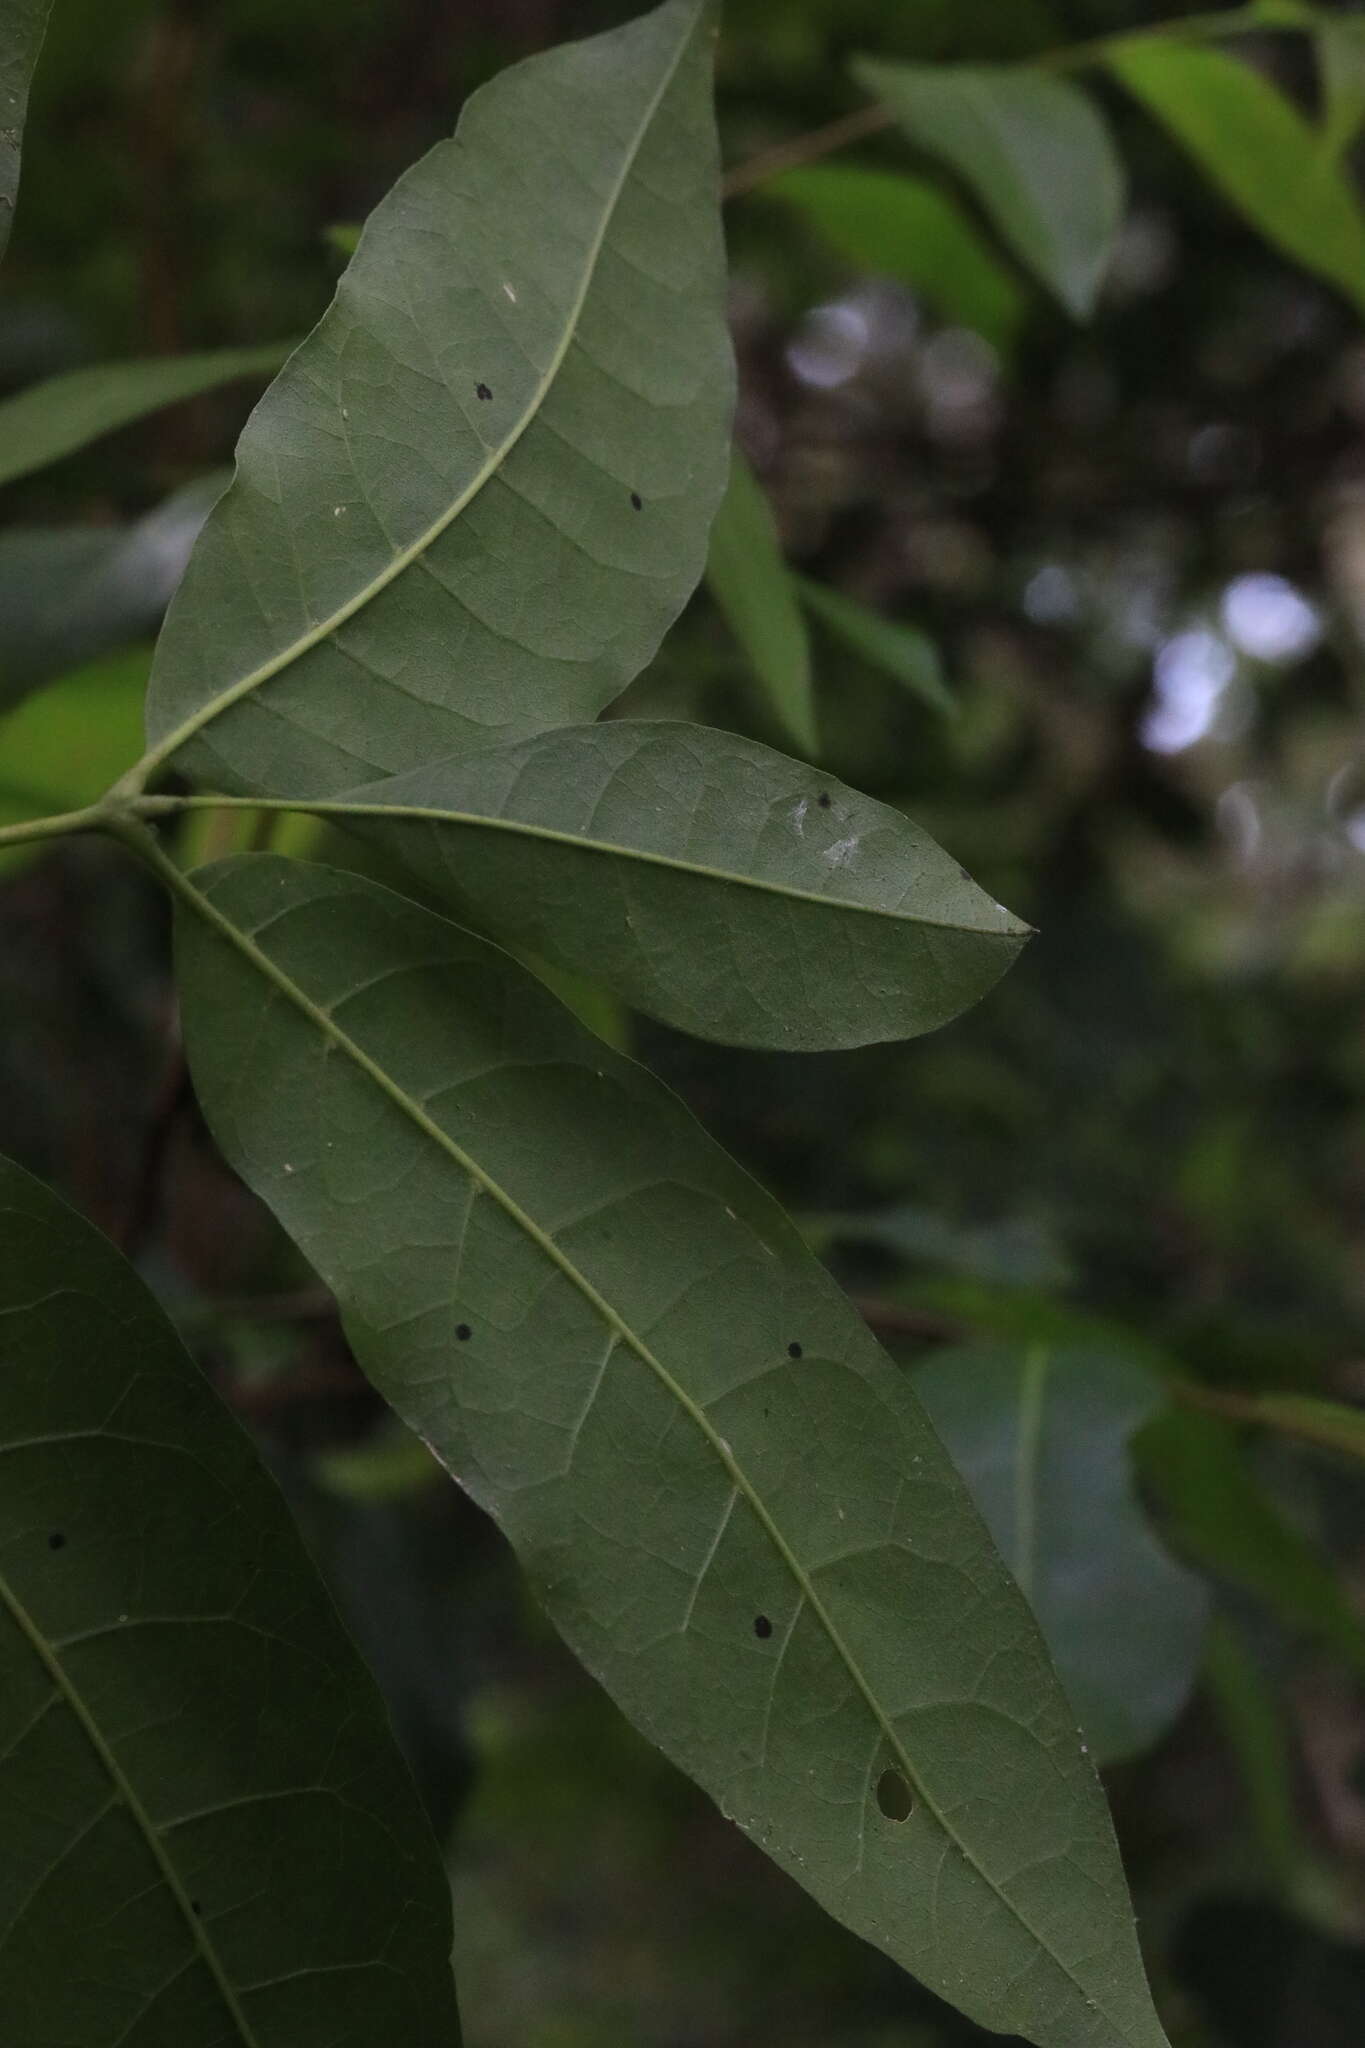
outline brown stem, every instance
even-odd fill
[[[745,193],[781,172],[821,158],[855,142],[882,131],[892,124],[894,118],[887,108],[877,103],[871,103],[822,127],[760,152],[737,165],[724,175],[721,187],[722,197],[727,200]]]

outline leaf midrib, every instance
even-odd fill
[[[582,313],[616,209],[640,149],[696,31],[700,16],[695,13],[641,118],[610,189],[597,232],[590,244],[579,287],[566,319],[562,336],[518,421],[477,468],[468,485],[432,523],[334,612],[210,700],[148,751],[132,774],[138,787],[203,728],[325,640],[420,559],[498,471],[514,447],[538,417],[578,332]]]
[[[127,1808],[153,1857],[162,1880],[171,1893],[195,1947],[208,1971],[244,2048],[263,2048],[262,2042],[246,2018],[237,1994],[208,1938],[204,1921],[197,1915],[147,1809],[102,1734],[96,1720],[56,1652],[49,1645],[41,1629],[4,1576],[0,1572],[0,1605],[6,1610],[84,1734],[112,1786],[117,1801]]]
[[[175,808],[219,808],[294,812],[344,821],[348,818],[409,821],[464,829],[503,832],[630,863],[635,862],[687,875],[709,883],[743,889],[846,914],[859,914],[902,924],[959,933],[981,939],[1017,942],[1030,936],[1031,928],[1016,919],[1014,929],[998,929],[822,894],[769,879],[616,842],[587,837],[523,820],[423,806],[353,803],[342,800],[272,800],[201,796],[191,799],[168,799]]]
[[[823,1629],[886,1742],[893,1757],[946,1839],[1087,2004],[1095,2005],[1085,1987],[959,1837],[921,1781],[902,1742],[802,1564],[726,1442],[704,1412],[620,1314],[516,1199],[452,1138],[360,1044],[349,1036],[265,951],[164,854],[150,833],[128,826],[124,834],[194,914],[232,947],[336,1049],[350,1059],[424,1136],[432,1142],[499,1207],[657,1379],[693,1423],[743,1497]],[[1127,2038],[1122,2027],[1107,2014],[1120,2037]]]

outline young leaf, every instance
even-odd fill
[[[148,700],[154,766],[170,758],[245,794],[323,795],[448,754],[464,739],[510,738],[598,714],[649,659],[701,573],[707,530],[723,488],[734,375],[724,320],[716,151],[709,90],[711,35],[700,0],[671,1],[628,27],[515,65],[469,99],[456,133],[404,176],[369,221],[332,307],[258,405],[238,447],[238,478],[204,531],[162,636]]]
[[[302,2042],[398,2042],[453,2048],[459,2033],[449,1966],[450,1899],[438,1856],[376,1691],[314,1573],[282,1499],[134,1272],[91,1226],[10,1161],[0,1160],[0,1450],[6,1469],[0,1496],[0,2009],[11,2048],[70,2041],[86,2048],[166,2041],[180,2048],[297,2048]]]
[[[1121,82],[1179,141],[1212,182],[1269,242],[1311,271],[1332,283],[1359,308],[1365,309],[1365,218],[1339,164],[1322,148],[1319,137],[1281,92],[1246,64],[1219,51],[1164,38],[1139,37],[1109,45],[1106,59]]]
[[[804,755],[815,757],[819,748],[806,628],[783,557],[771,507],[739,446],[733,449],[729,484],[712,528],[706,568],[707,585],[761,681],[772,713]]]
[[[0,403],[0,486],[34,471],[135,420],[239,378],[275,372],[293,344],[262,346],[93,366],[41,381]]]
[[[356,1355],[402,1417],[505,1528],[561,1632],[630,1716],[827,1908],[985,2024],[1058,2048],[1161,2048],[1106,1809],[1034,1624],[912,1393],[769,1197],[714,1147],[665,1088],[589,1035],[506,955],[406,900],[354,876],[251,855],[184,877],[146,848],[179,897],[178,947],[188,1052],[206,1113],[224,1148],[335,1290]]]
[[[1358,14],[1338,18],[1322,17],[1314,27],[1323,106],[1318,133],[1321,147],[1331,156],[1340,157],[1356,139],[1365,123],[1365,22]]]
[[[0,259],[4,255],[10,234],[19,183],[21,143],[31,80],[46,29],[51,0],[2,0],[0,7]]]
[[[823,237],[856,265],[904,283],[946,319],[971,327],[1002,349],[1011,344],[1024,314],[1024,295],[1015,277],[991,252],[973,224],[950,196],[923,179],[860,167],[813,165],[787,171],[762,187],[763,194],[793,205]]]
[[[941,713],[956,715],[959,705],[944,681],[938,651],[929,637],[916,628],[888,619],[844,593],[803,577],[795,578],[800,596],[824,626],[857,654],[901,685],[908,692]]]
[[[1171,1559],[1154,1538],[1134,1495],[1128,1448],[1130,1438],[1164,1403],[1160,1384],[1118,1353],[1037,1345],[1029,1347],[966,1347],[939,1354],[915,1374],[914,1385],[1039,1620],[1066,1690],[1097,1759],[1107,1763],[1148,1748],[1173,1721],[1194,1689],[1210,1605],[1203,1584]]]
[[[151,658],[149,645],[103,658],[76,670],[0,716],[0,826],[94,803],[138,758],[141,748],[143,699]],[[39,844],[0,851],[0,872],[34,857],[42,848]]]
[[[948,854],[902,814],[761,745],[723,732],[681,724],[620,720],[543,734],[518,746],[474,753],[348,794],[336,812],[393,851],[436,893],[495,929],[501,938],[562,968],[584,972],[638,1008],[685,1030],[729,1043],[796,1051],[849,1047],[934,1029],[981,997],[1020,953],[1030,930],[983,893]]]
[[[8,705],[74,667],[153,633],[183,572],[198,532],[227,479],[217,472],[186,486],[129,526],[97,528],[10,529],[0,534],[0,707]]]
[[[1070,83],[1025,68],[900,65],[861,59],[854,63],[855,76],[887,106],[916,145],[948,163],[971,189],[1013,252],[1077,318],[1087,318],[1093,309],[1122,215],[1125,189],[1123,169],[1104,120],[1088,96]]]

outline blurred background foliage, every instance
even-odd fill
[[[1001,198],[943,136],[937,92],[897,132],[849,66],[1016,63],[1166,19],[1142,0],[727,0],[718,62],[740,401],[736,479],[706,584],[622,712],[699,718],[800,748],[918,819],[1040,934],[1008,980],[960,1025],[915,1043],[824,1060],[754,1056],[679,1038],[571,987],[595,1027],[649,1059],[799,1219],[923,1393],[1042,1618],[1111,1792],[1163,2010],[1177,2048],[1344,2048],[1365,2038],[1365,727],[1365,241],[1357,200],[1365,15],[1268,2],[1258,32],[1209,47],[1240,68],[1177,79],[1174,110],[1120,66],[1083,75],[1128,176],[1112,195],[1048,153],[1064,122],[1034,124]],[[466,2033],[481,2048],[945,2048],[983,2038],[829,1923],[626,1729],[537,1618],[498,1540],[355,1375],[327,1299],[208,1144],[178,1054],[161,905],[117,854],[83,842],[0,870],[0,1145],[69,1194],[140,1262],[283,1481],[379,1676],[450,1858]],[[322,312],[356,222],[500,65],[624,17],[617,0],[57,0],[31,103],[21,199],[0,302],[0,389],[120,359],[286,343]],[[134,755],[151,636],[263,372],[261,363],[23,475],[0,442],[0,822],[88,800]],[[1007,212],[1032,177],[1101,241],[1052,249]],[[295,821],[288,847],[354,863],[356,849]],[[199,851],[242,844],[240,820],[198,819]]]

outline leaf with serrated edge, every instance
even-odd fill
[[[370,219],[330,310],[259,404],[238,446],[238,478],[204,531],[163,632],[149,695],[150,768],[170,758],[227,790],[318,796],[482,742],[597,716],[651,657],[703,569],[707,529],[723,491],[734,373],[725,325],[708,26],[697,0],[675,1],[604,37],[550,51],[504,72],[468,100],[456,133],[405,175]]]
[[[392,851],[440,897],[495,927],[500,937],[564,968],[585,973],[640,1009],[685,1030],[733,1044],[798,1051],[850,1047],[934,1029],[981,997],[1016,958],[1030,931],[978,888],[954,860],[904,815],[758,743],[711,729],[667,722],[622,720],[546,733],[515,747],[486,750],[347,794],[335,812]]]
[[[51,0],[2,0],[0,7],[0,258],[4,255],[8,243],[19,186],[21,145],[31,79],[46,29]]]
[[[913,1394],[770,1198],[716,1149],[660,1083],[592,1038],[508,956],[375,883],[262,855],[174,878],[187,1049],[218,1142],[336,1291],[355,1353],[397,1411],[504,1526],[560,1630],[629,1715],[826,1907],[976,2018],[1053,2048],[1161,2048],[1106,1807],[1032,1619]],[[910,1818],[884,1818],[878,1795],[888,1772],[914,1788]]]
[[[130,1265],[86,1222],[10,1160],[0,1163],[0,1746],[0,2004],[6,2048],[172,2043],[178,2048],[302,2048],[311,2043],[457,2048],[459,2031],[449,1964],[450,1900],[437,1849],[393,1741],[382,1702],[308,1560],[284,1501]]]

